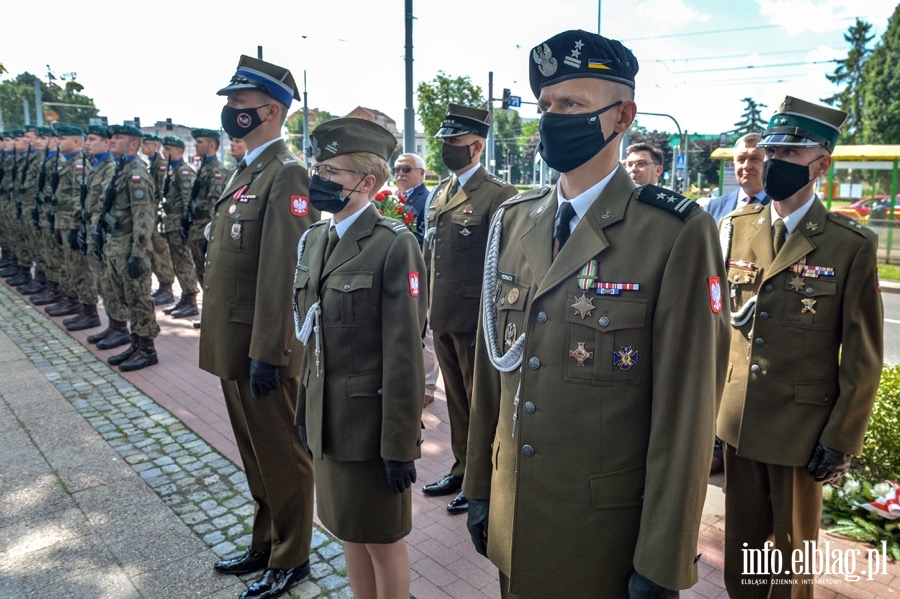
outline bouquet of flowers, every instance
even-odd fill
[[[847,474],[839,487],[828,484],[823,485],[823,522],[834,525],[828,532],[863,541],[867,541],[877,546],[884,540],[887,547],[887,553],[895,560],[900,560],[900,489],[900,485],[893,481],[884,481],[876,483]]]
[[[376,194],[373,202],[379,213],[387,217],[403,222],[411,231],[415,231],[416,223],[416,218],[414,214],[408,210],[405,198],[401,192],[395,197],[390,190],[382,190]]]

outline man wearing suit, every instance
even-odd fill
[[[720,287],[725,273],[713,219],[688,199],[656,186],[636,187],[618,161],[621,135],[632,124],[637,108],[633,100],[637,58],[620,43],[586,31],[565,31],[536,46],[530,54],[530,82],[542,112],[540,155],[561,174],[557,187],[531,190],[507,202],[493,219],[484,270],[483,309],[477,351],[464,492],[469,499],[468,527],[475,546],[499,568],[503,597],[591,597],[668,598],[697,582],[697,538],[706,490],[717,399],[724,383],[730,332]]]
[[[448,495],[460,491],[466,465],[466,453],[477,325],[482,276],[478,265],[483,265],[489,222],[501,204],[517,193],[515,187],[488,173],[480,161],[490,126],[489,113],[484,110],[451,104],[436,137],[442,139],[442,160],[454,174],[443,181],[435,192],[427,218],[428,226],[436,229],[429,248],[429,317],[434,336],[435,349],[443,378],[451,427],[451,444],[454,460],[450,473],[437,482],[422,487],[425,495]],[[460,492],[446,507],[450,514],[464,513],[468,507],[465,495]]]
[[[245,140],[248,152],[214,205],[204,279],[204,310],[200,341],[200,367],[220,378],[226,405],[253,498],[257,504],[250,547],[244,555],[215,563],[216,571],[241,575],[266,568],[263,575],[242,595],[242,599],[270,599],[281,595],[309,573],[309,548],[312,528],[313,478],[311,462],[294,425],[302,347],[295,339],[290,302],[295,263],[290,259],[302,233],[320,216],[308,203],[308,172],[279,137],[291,100],[299,97],[292,75],[287,69],[243,55],[230,85],[217,92],[228,97],[222,112],[223,130]]]
[[[765,156],[763,149],[757,146],[762,137],[757,133],[749,133],[737,140],[734,150],[734,165],[735,175],[739,185],[738,189],[732,191],[712,200],[707,204],[706,209],[716,219],[717,224],[728,214],[739,207],[755,203],[767,204],[769,200],[764,191],[762,177],[763,163]]]
[[[759,576],[757,571],[745,571],[746,552],[760,550],[770,541],[785,560],[819,535],[822,483],[840,478],[849,466],[850,455],[859,455],[881,375],[883,351],[883,309],[877,281],[877,236],[854,221],[828,212],[814,193],[815,179],[827,173],[846,113],[787,96],[772,118],[758,146],[765,149],[764,187],[773,201],[770,206],[753,205],[738,209],[720,223],[722,244],[727,262],[734,326],[729,374],[718,418],[718,435],[725,443],[726,500],[725,583],[730,597],[813,597],[810,575]]]

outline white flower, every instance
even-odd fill
[[[894,489],[894,485],[888,482],[882,482],[873,486],[873,492],[876,497],[883,497],[889,493]]]
[[[827,501],[832,499],[834,492],[834,488],[829,484],[824,484],[822,490],[822,495],[824,500]]]
[[[843,488],[846,494],[854,494],[858,492],[861,487],[860,483],[853,479],[847,479],[844,483]]]

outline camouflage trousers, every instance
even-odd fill
[[[165,239],[167,240],[175,273],[183,294],[197,294],[199,291],[198,279],[191,250],[180,231],[174,232],[168,232],[164,234]]]
[[[175,272],[173,265],[172,257],[170,253],[169,244],[163,236],[154,225],[151,236],[152,248],[152,253],[150,263],[150,269],[161,285],[171,285],[175,279]]]
[[[109,318],[121,321],[129,321],[129,313],[125,306],[120,302],[114,291],[111,279],[109,274],[108,261],[107,257],[100,261],[96,260],[93,256],[93,244],[91,243],[88,250],[88,262],[96,284],[99,297],[103,299],[104,306]]]
[[[92,257],[84,254],[78,249],[73,249],[69,242],[69,236],[77,232],[77,230],[71,231],[62,231],[63,241],[61,249],[64,257],[65,271],[64,277],[61,281],[64,291],[71,297],[76,297],[80,303],[88,305],[97,305],[97,288],[90,264],[89,259],[96,262]]]
[[[206,258],[207,240],[203,233],[205,226],[210,221],[197,222],[195,221],[192,226],[190,240],[190,248],[193,259],[196,275],[200,286],[202,286],[204,277]]]
[[[26,220],[24,213],[21,218],[14,218],[15,233],[19,247],[18,254],[19,262],[21,266],[30,267],[34,259],[31,242],[33,230],[30,220]]]
[[[132,279],[127,273],[127,264],[131,250],[131,240],[118,240],[113,237],[107,241],[106,259],[113,291],[117,298],[126,308],[132,333],[142,337],[156,338],[160,330],[155,317],[155,307],[151,294],[151,272],[145,268],[145,273],[137,279]]]

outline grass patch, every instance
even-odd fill
[[[878,268],[878,272],[880,280],[900,281],[900,266],[893,264],[879,263]]]

